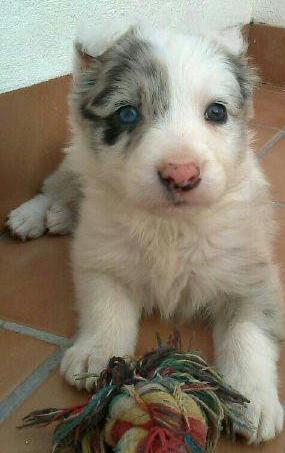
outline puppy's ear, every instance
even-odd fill
[[[112,24],[112,28],[110,28],[110,24],[97,24],[83,23],[78,28],[74,48],[73,73],[75,79],[81,73],[89,68],[106,50],[114,44],[116,40],[130,28],[130,24],[126,22],[121,22],[117,24]]]
[[[217,31],[210,32],[211,39],[213,39],[220,47],[224,49],[226,55],[226,59],[230,68],[239,84],[242,102],[246,108],[248,119],[252,118],[254,114],[252,96],[255,88],[259,85],[260,81],[257,71],[250,63],[250,61],[247,56],[248,44],[244,31],[242,26],[233,26],[235,27],[230,27]]]
[[[250,97],[254,89],[259,83],[259,78],[256,69],[252,67],[247,56],[248,43],[242,26],[235,26],[219,30],[214,30],[209,32],[210,38],[218,44],[225,52],[229,64],[240,86],[242,95],[245,99]]]
[[[210,36],[214,40],[229,53],[233,55],[238,56],[245,55],[247,51],[248,47],[248,43],[246,39],[245,35],[242,30],[242,26],[237,26],[229,27],[219,30],[213,30],[209,32]]]
[[[80,73],[86,71],[91,65],[95,58],[85,51],[81,42],[75,41],[74,46],[74,52],[73,69],[73,73],[74,77]]]

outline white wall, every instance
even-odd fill
[[[186,30],[197,24],[214,26],[218,28],[238,24],[248,23],[252,19],[256,21],[285,26],[285,0],[110,0],[0,0],[0,92],[4,92],[27,86],[62,75],[69,73],[71,69],[72,42],[78,22],[83,20],[94,23],[110,22],[126,17],[146,17],[156,24],[167,24],[172,27]]]

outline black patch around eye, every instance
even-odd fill
[[[119,117],[118,112],[115,113],[107,117],[102,117],[97,115],[91,110],[86,106],[82,106],[80,110],[83,117],[92,123],[93,127],[102,131],[104,143],[111,146],[115,144],[122,134],[126,132],[129,133],[136,127],[132,124],[122,124]]]
[[[115,144],[118,139],[121,135],[126,129],[120,122],[116,115],[112,115],[108,118],[104,120],[106,125],[104,132],[104,142],[110,146]]]
[[[129,133],[135,128],[135,125],[129,124],[130,125],[124,124],[122,124],[117,113],[117,111],[115,114],[111,115],[107,118],[104,120],[106,126],[104,132],[104,142],[110,146],[115,144],[120,137],[124,132]]]

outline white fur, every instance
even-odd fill
[[[39,237],[43,235],[45,231],[45,214],[47,210],[49,205],[49,201],[47,196],[43,194],[39,194],[32,199],[23,204],[11,212],[8,219],[7,224],[10,229],[14,235],[24,240],[31,238],[35,238]]]
[[[46,231],[50,234],[56,234],[63,235],[71,233],[73,229],[73,216],[70,210],[66,205],[56,202],[52,203],[48,196],[44,194],[40,194],[22,205],[11,212],[8,218],[7,225],[13,233],[16,236],[23,240],[37,238],[43,235]]]

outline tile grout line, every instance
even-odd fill
[[[0,319],[0,328],[24,335],[58,346],[60,349],[52,354],[40,365],[34,370],[30,376],[26,379],[9,395],[0,403],[0,424],[15,411],[19,405],[21,405],[33,392],[37,388],[47,379],[49,375],[59,364],[64,350],[68,347],[71,342],[69,338],[49,333],[48,332],[33,328],[13,322],[7,321]]]
[[[54,353],[33,371],[31,375],[26,379],[9,395],[0,403],[0,424],[11,415],[32,393],[47,379],[50,374],[59,364],[63,354],[63,348]]]
[[[283,208],[284,210],[285,206],[285,203],[283,202],[272,201],[273,207],[275,208],[279,208],[277,209],[281,208],[281,209]]]
[[[33,328],[13,322],[2,320],[0,318],[0,328],[25,335],[27,335],[39,340],[52,344],[62,347],[70,345],[70,340],[68,338],[52,334],[48,332]]]
[[[285,137],[285,128],[282,128],[270,139],[262,146],[260,150],[257,154],[257,157],[259,160],[263,158],[278,141],[284,137]]]
[[[268,126],[265,124],[258,122],[254,121],[252,127],[251,125],[251,129],[255,130],[255,127],[258,127],[264,129],[275,131],[277,132],[281,130],[280,129],[279,127],[272,126]]]

